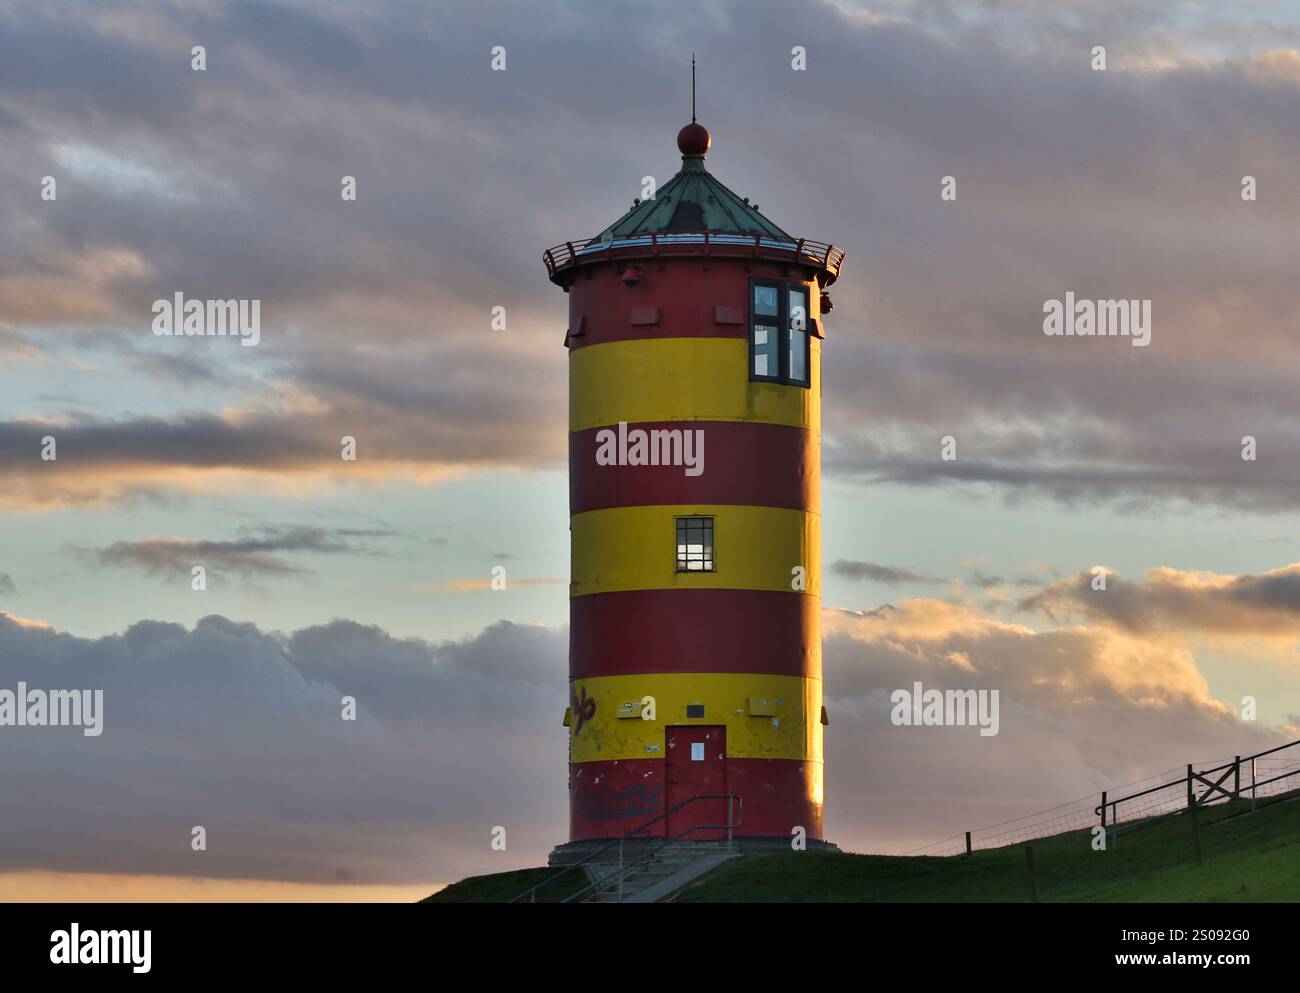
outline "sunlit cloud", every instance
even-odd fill
[[[1253,575],[1221,574],[1206,570],[1190,571],[1164,567],[1151,568],[1139,582],[1126,581],[1109,570],[1105,578],[1105,589],[1098,589],[1094,572],[1087,571],[1052,584],[1020,600],[1020,609],[1039,612],[1054,620],[1077,617],[1138,633],[1176,631],[1240,641],[1260,641],[1295,646],[1300,645],[1300,562]]]

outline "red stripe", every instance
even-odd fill
[[[809,510],[819,507],[819,440],[807,429],[767,423],[710,421],[636,422],[627,426],[627,432],[656,430],[697,431],[694,450],[698,463],[699,439],[703,441],[702,473],[688,476],[684,465],[598,465],[601,431],[612,431],[615,459],[623,461],[629,451],[620,452],[618,425],[584,430],[570,434],[570,514],[613,507],[688,504],[731,504]]]
[[[570,841],[616,838],[665,812],[665,762],[661,759],[632,759],[573,764],[570,773]],[[814,801],[813,783],[820,770],[817,764],[785,759],[728,759],[726,763],[726,792],[741,796],[739,837],[792,837],[792,828],[804,827],[808,838],[822,839],[822,806]],[[665,821],[661,821],[637,837],[663,837]]]
[[[653,672],[682,672],[753,673],[821,678],[819,598],[794,592],[711,589],[676,589],[602,593],[575,598],[570,601],[570,670],[572,679]]]
[[[662,265],[640,260],[641,280],[636,287],[627,287],[620,281],[627,262],[590,268],[570,286],[570,349],[617,341],[652,338],[748,337],[750,277],[809,286],[816,318],[819,291],[814,283],[803,281],[782,264],[752,260],[694,260],[665,260]],[[633,324],[633,310],[641,321],[650,308],[657,308],[656,324]],[[739,323],[719,323],[720,315],[727,321],[738,319]],[[581,336],[572,334],[584,326]]]

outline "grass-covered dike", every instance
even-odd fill
[[[1042,902],[1300,902],[1300,792],[1272,800],[1251,814],[1249,801],[1235,801],[1199,811],[1201,864],[1197,865],[1189,817],[1184,813],[1123,832],[1111,850],[1093,851],[1091,832],[1079,831],[1033,841],[1037,898]],[[683,903],[912,902],[989,903],[1030,901],[1030,884],[1024,843],[965,856],[915,857],[798,852],[749,855],[729,862],[673,899]],[[427,902],[503,902],[559,870],[542,868],[469,878],[430,897]],[[561,899],[582,885],[578,871],[543,891],[548,902]]]

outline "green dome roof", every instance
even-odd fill
[[[790,235],[761,214],[757,206],[738,196],[706,171],[704,161],[712,140],[706,128],[693,120],[678,134],[678,146],[682,154],[682,167],[676,175],[656,191],[655,199],[634,203],[632,209],[593,238],[565,242],[542,253],[550,280],[568,290],[575,271],[583,265],[644,258],[709,256],[778,259],[808,269],[824,289],[837,279],[845,252],[829,244]]]
[[[644,236],[689,233],[711,233],[755,236],[788,242],[798,241],[758,212],[758,208],[733,192],[706,170],[704,163],[705,153],[711,141],[707,131],[697,124],[687,125],[679,137],[679,147],[683,152],[681,169],[674,177],[656,191],[655,198],[638,203],[596,237],[595,242]]]

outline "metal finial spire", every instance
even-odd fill
[[[696,75],[695,56],[692,52],[692,123],[696,123]]]

